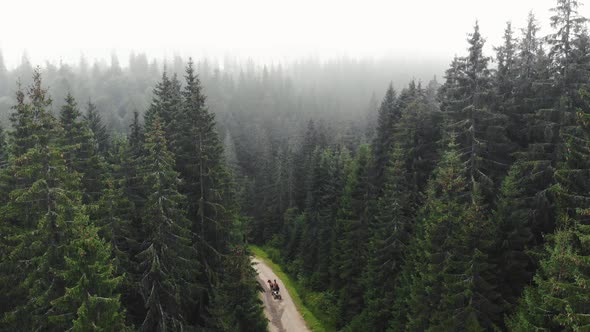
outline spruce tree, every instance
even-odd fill
[[[579,87],[579,82],[575,81],[576,74],[573,65],[574,40],[583,32],[583,25],[588,20],[577,12],[581,2],[575,0],[557,0],[555,7],[550,10],[555,13],[551,18],[551,26],[555,31],[547,37],[550,48],[549,56],[552,60],[552,71],[554,83],[556,88],[563,93],[563,97],[570,99],[574,98],[575,92]]]
[[[511,146],[506,136],[506,117],[493,109],[494,93],[491,74],[488,66],[489,58],[483,55],[484,40],[480,33],[477,21],[473,30],[468,39],[469,47],[467,56],[454,60],[447,72],[447,80],[440,90],[441,102],[441,109],[448,117],[448,130],[457,133],[457,142],[463,155],[468,171],[467,178],[471,182],[472,192],[478,191],[482,193],[484,207],[493,204],[493,191],[499,184],[499,180],[507,169],[510,161]]]
[[[105,170],[104,160],[98,153],[96,141],[91,132],[87,122],[83,121],[75,100],[69,92],[65,99],[65,105],[61,107],[60,118],[60,123],[63,129],[63,136],[61,144],[64,150],[64,156],[69,167],[81,175],[81,180],[84,197],[83,201],[87,204],[96,202],[101,193],[102,187],[102,183]]]
[[[372,153],[368,146],[364,145],[359,148],[352,172],[349,174],[341,200],[337,218],[337,227],[342,233],[334,235],[338,242],[336,251],[338,256],[335,261],[337,276],[335,286],[339,293],[338,305],[339,311],[339,324],[343,325],[355,316],[360,313],[364,305],[363,296],[362,278],[368,257],[369,226],[373,209],[372,194],[373,190],[370,175],[372,167]]]
[[[76,224],[73,230],[75,237],[68,246],[65,255],[65,270],[61,276],[66,284],[65,294],[51,302],[60,315],[54,318],[54,322],[63,321],[63,326],[68,326],[71,320],[73,331],[126,331],[124,311],[121,306],[120,297],[116,292],[123,278],[121,275],[114,277],[115,269],[111,256],[112,252],[109,244],[105,242],[99,237],[97,228],[88,224],[88,220],[75,220]],[[84,218],[81,214],[78,218]]]
[[[500,47],[496,48],[497,53],[496,57],[498,64],[496,77],[497,93],[501,103],[506,103],[510,104],[514,93],[517,70],[516,65],[516,51],[517,53],[516,45],[517,41],[513,38],[513,32],[511,22],[507,22],[504,34],[504,44]],[[511,109],[510,105],[501,105],[500,107]]]
[[[307,195],[306,179],[308,178],[309,169],[311,166],[311,157],[314,151],[319,144],[318,134],[316,130],[314,122],[310,120],[307,125],[303,141],[295,158],[295,167],[294,171],[295,183],[294,193],[296,206],[303,210],[304,208]]]
[[[27,92],[28,102],[24,100],[24,93],[20,92],[15,114],[12,118],[15,131],[10,170],[18,185],[11,191],[8,206],[17,227],[11,235],[14,246],[10,255],[15,263],[13,272],[21,274],[12,281],[18,282],[19,289],[25,293],[25,300],[17,304],[15,308],[4,316],[3,321],[8,327],[29,330],[65,330],[71,328],[74,321],[82,322],[100,317],[113,328],[122,327],[123,316],[117,296],[107,289],[99,291],[89,284],[77,282],[76,276],[84,263],[74,263],[79,256],[78,243],[88,232],[92,232],[81,204],[81,195],[78,173],[67,168],[64,151],[59,144],[63,133],[57,121],[48,111],[51,102],[42,86],[40,72],[36,70],[33,79],[33,83]],[[60,299],[71,289],[76,287],[83,296],[100,296],[107,306],[91,306],[83,299],[78,298],[80,306],[87,303],[83,313],[72,307],[66,308],[60,305]],[[111,255],[108,248],[95,257],[91,251],[89,263],[95,271],[101,271],[100,280],[108,284],[117,282],[113,276],[111,262],[105,254]],[[98,247],[105,246],[101,239],[95,239],[94,244]],[[25,132],[31,133],[30,139],[19,136]]]
[[[181,100],[181,89],[180,84],[176,77],[175,73],[171,80],[164,70],[161,81],[157,83],[153,91],[153,95],[151,104],[145,115],[145,124],[148,131],[156,114],[160,117],[170,151],[174,152],[175,142],[177,139],[177,129],[180,120]]]
[[[522,330],[534,328],[545,328],[571,331],[589,329],[590,321],[587,316],[587,309],[590,304],[586,285],[590,276],[588,261],[589,249],[587,242],[589,237],[587,216],[590,209],[590,198],[588,185],[590,173],[590,129],[589,124],[590,114],[588,110],[590,95],[587,88],[580,90],[579,99],[585,102],[584,106],[577,109],[572,124],[561,128],[560,136],[565,146],[561,160],[555,171],[556,184],[552,188],[556,198],[557,222],[557,231],[546,245],[547,254],[541,263],[538,271],[534,278],[534,285],[526,290],[520,306],[514,317],[510,321],[510,326],[515,330]]]
[[[383,183],[383,174],[388,161],[389,154],[391,150],[393,141],[392,134],[392,127],[401,115],[397,101],[396,93],[391,82],[378,110],[376,136],[372,144],[374,153],[375,176],[374,183],[379,184]]]
[[[88,128],[89,128],[93,135],[97,146],[97,150],[104,156],[109,149],[110,145],[110,139],[108,131],[106,126],[103,122],[100,114],[95,104],[89,100],[86,108],[87,112],[84,118],[87,123]]]
[[[468,171],[464,168],[458,148],[453,139],[441,159],[427,191],[427,198],[418,216],[419,222],[412,255],[414,269],[406,300],[402,298],[395,300],[406,304],[410,308],[407,322],[394,321],[395,326],[401,326],[408,330],[459,330],[478,331],[495,328],[500,320],[500,301],[493,282],[493,268],[487,255],[493,234],[489,222],[483,214],[483,210],[477,193],[472,192],[471,184],[467,177]]]
[[[365,295],[367,322],[371,326],[366,326],[369,330],[380,331],[386,330],[392,317],[392,308],[395,297],[395,290],[402,267],[406,259],[408,247],[413,236],[414,216],[417,200],[417,193],[406,168],[404,152],[398,143],[390,155],[385,175],[386,182],[384,186],[384,195],[378,199],[377,203],[375,220],[371,226],[371,241],[369,245],[369,255],[367,271],[364,282],[366,289]]]
[[[185,197],[178,192],[178,174],[174,169],[174,157],[168,149],[163,129],[158,116],[155,116],[146,137],[144,148],[146,155],[142,160],[142,181],[148,193],[143,212],[143,232],[145,236],[141,245],[141,251],[136,255],[142,271],[139,283],[146,310],[146,315],[141,324],[141,331],[165,331],[171,329],[177,330],[185,328],[189,321],[188,313],[183,308],[183,297],[191,297],[191,282],[197,275],[198,264],[192,257],[197,256],[191,244],[188,220],[181,208]]]

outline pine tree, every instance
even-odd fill
[[[406,106],[401,110],[402,114],[397,124],[395,124],[391,130],[393,139],[405,153],[404,164],[411,178],[410,182],[414,187],[416,192],[423,192],[439,157],[438,152],[438,146],[441,135],[442,123],[441,113],[436,102],[429,99],[425,91],[419,88],[413,88],[412,98],[407,98]]]
[[[97,145],[97,151],[103,155],[109,150],[110,144],[110,138],[106,126],[103,122],[100,114],[97,109],[96,105],[89,100],[87,106],[87,112],[84,118],[87,123],[87,125],[94,137],[95,141]]]
[[[498,63],[498,67],[496,76],[497,94],[501,102],[508,102],[513,96],[515,88],[516,72],[516,45],[517,41],[513,38],[513,32],[511,22],[507,22],[504,34],[504,44],[500,47],[496,48],[497,53],[496,58]]]
[[[395,297],[395,288],[398,283],[398,278],[407,255],[407,249],[413,236],[414,218],[417,200],[415,188],[407,171],[404,156],[404,151],[398,143],[390,155],[388,165],[385,171],[384,195],[377,200],[375,221],[371,227],[371,241],[369,245],[369,257],[365,283],[366,290],[365,295],[366,306],[365,310],[370,326],[366,326],[369,330],[380,331],[386,330],[392,317],[391,311]]]
[[[294,168],[295,186],[294,190],[295,194],[295,200],[296,206],[303,210],[307,196],[306,180],[308,176],[311,161],[311,157],[314,151],[319,144],[318,134],[316,130],[314,122],[311,120],[307,123],[307,127],[302,144],[295,158],[295,170]]]
[[[249,257],[246,254],[245,248],[241,246],[236,246],[231,250],[231,254],[224,263],[224,269],[223,280],[218,288],[212,308],[215,319],[214,327],[216,331],[224,331],[228,332],[239,331],[248,331],[259,332],[267,331],[267,321],[262,312],[259,298],[259,285],[256,280],[256,271],[252,268]]]
[[[560,135],[565,144],[564,155],[555,172],[556,183],[553,188],[556,197],[558,230],[546,245],[547,254],[534,278],[534,286],[526,290],[519,309],[509,322],[512,329],[520,331],[533,328],[546,328],[572,331],[590,329],[590,321],[587,314],[587,307],[589,306],[587,285],[590,275],[588,256],[590,252],[588,245],[589,232],[587,215],[590,210],[590,198],[588,185],[590,173],[590,128],[589,124],[590,114],[588,110],[590,94],[586,88],[580,90],[580,100],[585,101],[585,105],[577,109],[573,125],[561,127]]]
[[[177,140],[177,133],[176,131],[179,124],[181,107],[181,87],[179,82],[174,74],[171,80],[164,70],[161,81],[157,83],[153,91],[153,95],[151,104],[145,115],[145,125],[148,130],[152,123],[155,115],[160,117],[167,141],[168,141],[170,151],[174,152],[175,141]]]
[[[397,101],[396,93],[391,82],[379,107],[378,114],[376,136],[373,142],[374,159],[375,169],[375,184],[383,183],[383,173],[388,161],[389,154],[392,147],[392,128],[401,115]]]
[[[69,92],[65,99],[65,105],[61,107],[60,118],[60,123],[63,129],[63,136],[61,144],[64,150],[64,156],[69,167],[81,175],[81,182],[84,195],[83,201],[87,204],[96,202],[101,193],[102,187],[102,183],[105,170],[104,160],[98,154],[96,146],[96,142],[88,126],[87,122],[83,121],[75,100]]]
[[[124,137],[118,137],[113,140],[108,162],[109,168],[109,175],[105,178],[103,192],[95,210],[95,223],[99,228],[99,235],[111,244],[115,258],[114,265],[118,274],[126,275],[121,284],[122,294],[121,300],[127,309],[127,316],[134,325],[141,325],[145,316],[142,297],[137,282],[142,274],[142,270],[137,263],[136,257],[145,236],[142,217],[142,212],[146,199],[140,167],[142,158],[134,159],[128,140]]]
[[[587,227],[580,225],[578,227],[566,228],[557,231],[552,241],[547,247],[547,258],[541,262],[541,265],[534,279],[534,286],[526,289],[518,309],[514,315],[508,320],[507,324],[512,331],[551,330],[560,331],[582,331],[587,329],[590,325],[587,312],[589,294],[587,285],[588,281],[588,247],[584,244],[588,237]]]
[[[135,110],[133,114],[134,118],[133,121],[130,125],[129,144],[134,157],[138,158],[141,154],[144,141],[144,129],[140,123],[139,117],[139,113]]]
[[[229,250],[230,241],[230,235],[236,220],[235,205],[235,198],[229,189],[230,177],[224,166],[223,153],[223,148],[215,127],[215,116],[205,107],[205,99],[200,82],[193,68],[192,60],[187,64],[185,77],[186,83],[182,92],[183,100],[183,105],[179,119],[178,137],[176,151],[176,166],[183,181],[180,191],[187,196],[187,216],[191,223],[192,238],[193,244],[198,250],[200,264],[206,268],[207,273],[201,275],[198,284],[204,291],[194,298],[195,307],[192,318],[199,321],[207,316],[205,309],[211,303],[213,295],[212,291],[218,284],[223,262],[223,254]]]
[[[133,205],[134,209],[133,219],[137,223],[141,223],[141,211],[145,203],[145,197],[144,188],[141,179],[140,173],[141,163],[141,159],[144,154],[144,129],[139,122],[139,116],[138,112],[134,112],[134,119],[130,126],[130,133],[127,142],[120,147],[119,156],[119,165],[123,168],[122,172],[124,173],[126,195]]]
[[[493,216],[493,220],[497,228],[497,236],[494,255],[495,262],[497,266],[497,273],[499,289],[503,297],[511,307],[515,305],[524,288],[530,281],[536,265],[533,258],[527,251],[533,249],[540,244],[533,231],[535,218],[531,213],[532,200],[524,197],[534,197],[535,193],[531,192],[529,168],[527,163],[519,160],[513,164],[500,189],[500,196],[497,208]]]
[[[578,13],[579,1],[575,0],[557,0],[556,7],[550,9],[555,13],[551,18],[551,27],[556,31],[547,37],[550,48],[549,56],[552,60],[552,70],[554,83],[556,88],[563,93],[563,97],[570,99],[574,98],[575,92],[579,87],[579,82],[575,81],[576,74],[573,65],[573,53],[575,49],[574,42],[576,38],[583,30],[583,26],[587,19]]]
[[[487,255],[492,237],[490,225],[483,215],[477,193],[472,192],[467,170],[463,166],[458,148],[453,139],[441,159],[427,191],[427,199],[418,215],[419,221],[412,257],[414,269],[406,298],[395,299],[411,308],[406,322],[394,321],[395,326],[405,325],[406,330],[464,330],[473,331],[491,329],[499,322],[498,296],[492,283],[493,271]]]
[[[192,296],[190,281],[196,278],[197,263],[191,258],[196,256],[194,249],[191,245],[189,225],[181,207],[185,198],[177,191],[178,175],[174,170],[174,157],[168,150],[166,139],[158,116],[155,116],[146,137],[144,149],[147,154],[142,160],[142,176],[144,185],[149,193],[145,204],[143,220],[145,238],[141,246],[141,251],[137,256],[143,273],[139,282],[147,313],[141,325],[141,331],[165,331],[171,329],[183,329],[189,320],[183,307],[183,298]]]
[[[88,224],[88,220],[74,220],[77,224],[73,230],[75,238],[69,245],[65,254],[65,270],[61,276],[66,284],[66,289],[64,295],[51,302],[61,314],[53,321],[63,321],[64,326],[68,326],[71,320],[73,331],[101,330],[106,331],[126,331],[124,311],[121,306],[120,295],[116,291],[123,278],[122,276],[114,277],[114,265],[111,258],[111,247],[99,237],[97,228]]]
[[[441,108],[448,118],[448,131],[457,132],[457,142],[464,153],[463,158],[467,166],[468,172],[467,176],[471,184],[472,192],[478,191],[482,193],[484,206],[493,203],[493,192],[508,166],[510,159],[511,146],[506,136],[506,117],[492,109],[494,98],[491,73],[488,67],[489,58],[483,55],[484,40],[480,35],[478,22],[468,40],[469,46],[467,56],[454,60],[447,72],[447,80],[440,90],[441,100]]]
[[[73,326],[72,320],[84,321],[88,318],[102,316],[102,320],[121,326],[123,317],[117,297],[104,290],[104,301],[109,303],[108,307],[87,307],[85,313],[70,311],[59,305],[59,300],[78,281],[68,277],[75,275],[80,265],[68,260],[86,230],[91,231],[81,207],[81,193],[79,189],[79,175],[67,168],[62,147],[58,144],[63,134],[57,121],[47,110],[51,102],[42,86],[40,72],[36,70],[33,79],[33,83],[27,92],[29,102],[25,102],[24,93],[20,92],[15,114],[12,118],[15,129],[14,144],[10,169],[18,185],[11,191],[8,209],[12,211],[17,229],[11,236],[14,246],[10,255],[16,264],[11,267],[22,276],[14,278],[25,293],[24,300],[4,316],[4,322],[8,327],[29,330],[65,330]],[[103,256],[96,261],[91,260],[91,265],[99,271],[106,271],[100,276],[105,283],[116,282],[111,273],[110,262]],[[93,291],[88,284],[77,284],[81,294],[93,296]],[[19,136],[25,132],[31,133],[30,139]],[[94,245],[105,246],[101,239],[97,239]]]
[[[333,232],[338,206],[337,202],[342,191],[341,180],[338,173],[337,156],[331,149],[321,150],[317,147],[313,154],[308,176],[308,191],[306,207],[304,211],[305,221],[302,231],[302,236],[300,246],[300,252],[298,256],[302,263],[302,272],[311,288],[317,290],[325,290],[330,281],[330,273],[329,269],[331,256],[331,249],[334,241]]]
[[[193,222],[193,231],[206,240],[213,230],[221,230],[224,222],[216,217],[222,217],[221,187],[220,182],[224,176],[223,159],[223,150],[215,128],[214,115],[205,108],[205,97],[202,93],[199,79],[195,74],[190,61],[186,69],[186,85],[183,92],[184,101],[181,125],[182,139],[179,143],[177,159],[177,166],[185,182],[184,192],[187,192],[189,203],[189,217]]]
[[[372,187],[370,175],[372,164],[371,151],[367,145],[360,147],[355,162],[354,167],[347,180],[345,189],[341,199],[337,222],[342,233],[334,235],[338,242],[336,251],[338,256],[335,260],[337,276],[335,287],[339,292],[338,308],[340,313],[339,318],[339,323],[344,324],[361,312],[364,305],[363,296],[362,278],[368,257],[369,226],[373,209],[372,194]]]

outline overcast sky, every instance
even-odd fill
[[[44,60],[77,62],[83,52],[88,58],[108,58],[115,51],[125,66],[130,51],[145,52],[151,57],[170,57],[175,54],[218,57],[230,53],[243,57],[252,57],[262,62],[281,61],[311,55],[321,58],[340,56],[365,57],[397,56],[415,58],[450,57],[464,52],[466,33],[471,31],[475,19],[479,20],[482,32],[488,41],[488,49],[500,43],[506,21],[510,20],[516,28],[523,27],[528,11],[532,10],[548,32],[549,9],[556,0],[359,0],[355,1],[337,0],[139,0],[3,0],[0,6],[0,48],[9,67],[17,66],[23,53],[27,53],[33,64],[43,64]],[[590,5],[582,7],[581,13],[590,17]]]

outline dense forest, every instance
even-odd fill
[[[0,141],[2,222],[0,301],[2,314],[0,326],[5,331],[111,331],[134,330],[150,331],[211,330],[234,331],[266,331],[266,324],[258,298],[258,289],[244,243],[244,228],[230,170],[225,166],[222,142],[216,131],[214,117],[207,109],[201,85],[190,61],[182,85],[176,77],[169,78],[165,73],[155,87],[152,100],[142,122],[136,112],[128,136],[111,136],[93,103],[89,102],[83,115],[74,97],[67,93],[57,116],[50,112],[52,101],[43,85],[41,72],[34,69],[31,84],[25,87],[18,86],[10,117],[11,129]]]
[[[109,66],[104,63],[34,67],[25,59],[19,67],[9,71],[0,60],[0,299],[0,329],[8,331],[81,331],[164,330],[265,331],[267,326],[246,244],[260,244],[306,291],[303,301],[334,331],[590,331],[590,36],[578,0],[556,0],[550,23],[553,32],[540,36],[540,26],[532,12],[519,33],[507,22],[502,43],[486,56],[478,21],[467,37],[466,51],[452,59],[440,83],[435,77],[436,65],[415,73],[402,72],[399,62],[366,62],[346,59],[322,64],[313,61],[265,67],[228,61],[223,64],[177,59],[163,66],[141,54],[132,56],[126,69],[113,57]]]
[[[264,245],[310,292],[307,303],[336,329],[348,331],[481,331],[503,330],[522,331],[580,331],[590,329],[588,281],[590,277],[589,215],[590,207],[590,41],[585,18],[578,13],[579,1],[558,0],[551,17],[552,34],[539,36],[539,24],[532,13],[519,34],[507,23],[502,44],[494,48],[494,58],[483,53],[485,40],[477,22],[467,39],[466,52],[452,60],[441,85],[412,82],[397,91],[390,84],[378,109],[374,131],[367,131],[360,145],[346,138],[330,136],[317,122],[310,121],[300,146],[294,150],[283,144],[258,153],[263,156],[250,204],[252,220],[251,240]]]

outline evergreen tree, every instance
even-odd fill
[[[513,86],[515,78],[516,43],[518,41],[514,40],[511,22],[507,22],[504,34],[504,44],[500,47],[496,48],[497,54],[496,59],[497,57],[498,66],[496,78],[498,81],[498,93],[502,100],[508,99],[512,96],[514,88]]]
[[[463,157],[468,170],[467,178],[471,182],[472,192],[481,192],[484,206],[493,203],[493,192],[503,174],[509,165],[511,148],[510,143],[507,139],[505,130],[506,118],[492,108],[494,99],[494,92],[492,88],[492,78],[488,66],[489,58],[483,55],[484,40],[480,34],[477,21],[473,33],[469,35],[469,52],[467,56],[454,60],[447,72],[447,80],[440,90],[442,111],[448,116],[448,130],[457,133],[457,141],[460,150],[464,152]]]
[[[574,98],[575,91],[580,87],[579,83],[575,79],[576,75],[573,64],[573,53],[575,49],[574,41],[583,31],[583,26],[587,19],[578,13],[579,1],[575,0],[557,0],[557,6],[551,9],[554,14],[551,18],[551,27],[556,31],[547,37],[550,48],[549,56],[552,60],[552,73],[555,86],[558,90],[563,92],[564,97],[571,99]]]
[[[224,166],[223,148],[215,127],[215,116],[205,107],[205,99],[200,82],[193,68],[192,60],[187,64],[185,78],[186,84],[182,92],[183,104],[179,122],[176,161],[176,166],[180,173],[183,183],[181,191],[187,198],[187,216],[191,223],[192,239],[194,245],[197,250],[200,263],[206,269],[206,273],[199,275],[198,285],[205,290],[193,298],[195,305],[192,318],[198,321],[207,316],[205,309],[210,305],[213,298],[212,289],[218,286],[219,278],[223,264],[223,254],[229,250],[231,230],[236,219],[235,208],[235,198],[228,185],[230,181],[229,175]]]
[[[397,104],[396,103],[397,100],[395,91],[391,82],[379,107],[378,114],[376,136],[373,142],[375,173],[375,184],[379,184],[383,183],[383,174],[388,161],[389,154],[392,147],[392,129],[395,122],[401,115]]]
[[[170,329],[181,330],[188,322],[189,318],[184,310],[182,297],[191,297],[191,282],[196,276],[198,265],[191,257],[196,256],[190,241],[189,223],[181,209],[185,197],[177,191],[178,175],[174,170],[174,157],[168,150],[166,139],[158,116],[155,116],[147,134],[144,148],[147,154],[142,160],[142,180],[149,193],[145,204],[143,220],[143,231],[145,235],[138,258],[142,271],[142,275],[139,281],[141,293],[146,307],[146,315],[141,325],[141,331],[165,331]]]
[[[341,230],[341,234],[336,234],[335,237],[338,241],[335,261],[337,274],[335,286],[339,293],[338,305],[339,311],[339,324],[344,325],[353,317],[360,313],[364,305],[363,296],[362,278],[368,257],[369,226],[373,209],[371,196],[372,190],[370,175],[372,164],[371,152],[368,146],[361,146],[356,157],[353,170],[348,177],[338,212],[337,227]]]
[[[311,158],[314,151],[319,144],[318,134],[316,130],[314,122],[311,119],[308,123],[302,144],[295,158],[295,167],[294,171],[295,181],[295,186],[294,190],[295,194],[295,200],[296,206],[302,210],[304,209],[307,196],[307,186],[306,184],[310,166],[311,168]]]
[[[124,311],[121,306],[120,295],[115,292],[121,282],[122,276],[114,277],[114,265],[111,260],[111,247],[99,237],[97,228],[89,225],[87,220],[74,220],[78,223],[73,230],[75,238],[68,247],[65,256],[65,270],[61,276],[66,284],[66,289],[64,295],[51,302],[61,314],[53,319],[54,323],[58,321],[63,321],[63,326],[68,326],[71,320],[73,331],[88,331],[92,330],[113,331],[126,331]],[[79,218],[84,218],[80,214]]]
[[[8,207],[17,227],[11,235],[13,246],[11,254],[13,273],[20,274],[12,280],[18,283],[19,289],[25,293],[24,301],[18,302],[15,308],[4,316],[4,322],[10,329],[39,330],[64,330],[102,316],[104,323],[114,328],[123,326],[123,316],[117,296],[107,289],[98,292],[91,284],[81,283],[76,279],[84,262],[76,261],[79,256],[79,242],[87,232],[92,232],[81,207],[81,193],[79,189],[79,175],[67,169],[64,153],[59,143],[63,134],[57,121],[47,110],[51,102],[42,86],[40,72],[36,70],[33,79],[33,83],[27,92],[29,102],[25,102],[24,93],[20,92],[15,114],[12,118],[15,132],[10,171],[18,184],[11,192]],[[111,255],[108,248],[95,257],[95,252],[90,252],[88,263],[92,266],[93,272],[101,271],[101,275],[94,279],[109,285],[118,281],[112,275],[112,267],[106,254]],[[59,300],[73,288],[77,288],[79,297],[72,304],[78,303],[81,307],[63,307]],[[94,244],[98,247],[106,245],[99,239],[94,239]],[[25,132],[31,133],[31,137],[26,139],[19,135]],[[98,302],[106,304],[97,306]]]
[[[494,328],[500,320],[498,302],[498,295],[494,289],[492,267],[487,256],[492,237],[490,225],[484,216],[476,193],[471,192],[471,184],[467,177],[468,172],[463,166],[457,144],[452,140],[439,163],[427,192],[427,199],[418,215],[419,221],[412,257],[415,268],[407,298],[395,299],[403,302],[410,308],[405,330],[459,330],[476,331]],[[393,321],[396,326],[405,323]]]
[[[104,160],[98,154],[96,147],[96,141],[92,135],[87,123],[81,119],[81,114],[77,107],[75,100],[69,92],[65,99],[65,105],[61,107],[60,118],[60,122],[63,129],[63,138],[61,144],[64,151],[64,156],[69,167],[81,175],[81,182],[84,195],[83,201],[87,204],[96,202],[101,193],[102,187],[102,183],[105,170]]]
[[[145,115],[145,124],[148,131],[156,114],[160,117],[167,141],[168,141],[170,151],[174,152],[175,141],[177,140],[177,128],[179,124],[181,103],[181,87],[179,82],[174,74],[171,80],[164,71],[162,75],[161,81],[157,83],[153,91],[153,96],[151,104]]]
[[[590,94],[586,88],[580,91],[580,99],[586,102],[585,107],[578,108],[575,114],[574,124],[561,128],[560,136],[565,143],[564,155],[555,172],[556,184],[553,189],[557,202],[558,228],[555,234],[546,245],[547,254],[534,278],[534,285],[526,290],[519,309],[509,322],[511,329],[520,331],[544,328],[554,330],[578,331],[588,329],[590,325],[587,312],[589,306],[587,284],[590,275],[588,261],[589,250],[588,245],[588,213],[590,206],[588,179],[590,175],[590,134],[588,104]]]
[[[88,128],[89,128],[93,135],[97,145],[97,151],[104,155],[109,149],[110,145],[110,141],[109,134],[107,130],[106,126],[103,122],[100,114],[95,104],[89,100],[87,106],[87,112],[84,118],[87,123]]]
[[[386,330],[392,317],[391,311],[395,297],[395,290],[403,263],[406,261],[407,249],[413,234],[414,215],[417,201],[416,192],[406,168],[403,151],[398,143],[391,154],[385,175],[386,182],[384,186],[384,193],[377,202],[375,221],[371,227],[371,241],[369,247],[369,257],[365,283],[366,290],[365,295],[367,321],[369,330],[380,331]]]
[[[531,199],[523,199],[527,197],[534,197],[535,192],[530,192],[531,176],[528,172],[530,164],[519,160],[513,164],[500,189],[500,197],[497,209],[494,213],[493,220],[497,228],[497,236],[494,255],[496,261],[499,290],[504,298],[511,306],[515,305],[525,285],[529,283],[536,265],[533,258],[527,251],[533,249],[539,244],[533,232],[535,218],[531,213],[533,204]]]
[[[246,254],[245,248],[241,246],[236,246],[231,250],[232,254],[224,263],[224,270],[223,279],[218,289],[212,308],[215,319],[214,328],[218,331],[247,331],[260,332],[267,331],[267,320],[264,316],[260,305],[259,294],[259,285],[256,280],[256,271],[252,268],[249,257]]]

